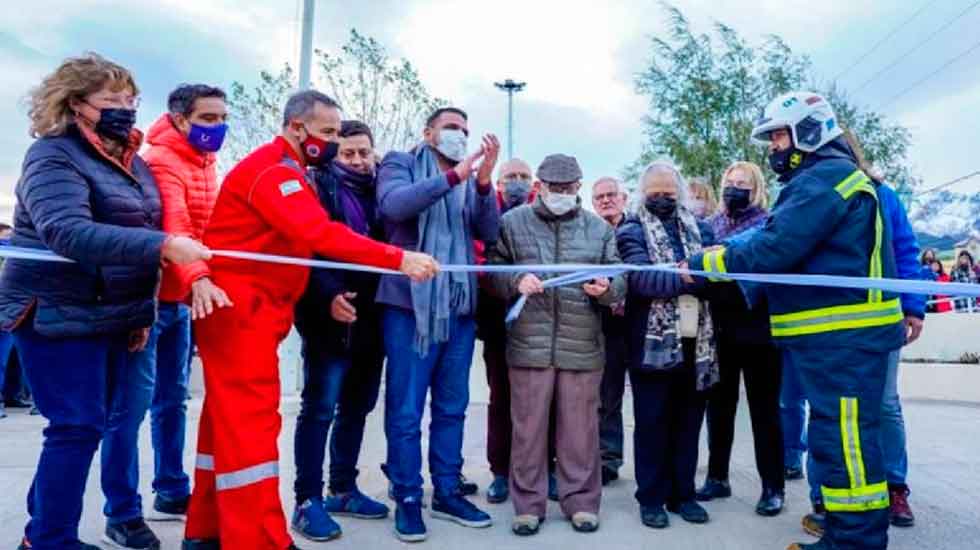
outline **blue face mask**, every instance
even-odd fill
[[[227,124],[223,123],[212,126],[203,126],[195,124],[191,124],[191,128],[187,138],[190,144],[198,150],[202,152],[217,152],[221,147],[228,128]]]

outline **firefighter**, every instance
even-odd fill
[[[247,261],[222,257],[210,262],[210,278],[228,294],[229,307],[209,308],[208,316],[196,323],[195,331],[203,366],[206,393],[200,425],[194,489],[189,508],[183,549],[187,550],[240,549],[284,550],[295,547],[287,530],[279,495],[277,440],[282,422],[278,412],[280,391],[278,346],[292,327],[294,306],[306,287],[310,269],[306,267]],[[330,98],[312,89],[295,93],[286,104],[281,135],[244,158],[226,177],[203,240],[215,248],[306,258],[315,253],[332,259],[398,270],[418,282],[433,277],[439,265],[429,256],[372,241],[329,219],[305,175],[306,168],[327,166],[337,153],[341,121],[339,105]]]
[[[889,498],[879,440],[879,419],[889,352],[902,346],[905,338],[902,308],[898,296],[884,291],[805,286],[772,285],[767,288],[772,335],[789,362],[798,368],[811,408],[809,427],[811,454],[821,475],[821,491],[827,514],[825,536],[813,544],[793,544],[791,550],[875,550],[887,548]],[[830,105],[822,96],[806,92],[793,92],[777,97],[767,106],[751,136],[769,146],[769,164],[785,185],[766,224],[749,238],[690,258],[690,266],[714,274],[729,272],[822,274],[879,278],[897,276],[890,237],[883,221],[875,185],[858,167]]]

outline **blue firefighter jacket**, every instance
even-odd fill
[[[857,167],[852,154],[841,137],[807,156],[801,166],[791,173],[766,223],[747,239],[732,243],[727,247],[690,258],[690,267],[712,273],[789,273],[894,278],[897,274],[889,224],[884,222],[875,186]],[[891,351],[904,345],[903,311],[899,295],[883,291],[809,286],[767,285],[766,292],[769,300],[770,322],[774,340],[778,345],[829,348],[855,348],[875,352]]]

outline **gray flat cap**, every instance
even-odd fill
[[[546,157],[539,166],[536,174],[538,179],[546,183],[554,183],[559,184],[580,182],[583,176],[582,172],[577,161],[574,157],[561,154],[553,154]]]

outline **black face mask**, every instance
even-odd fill
[[[669,219],[676,213],[677,205],[677,198],[660,196],[656,196],[646,199],[645,204],[646,209],[653,215],[661,219]]]
[[[750,203],[751,191],[735,187],[729,186],[724,188],[723,195],[723,200],[725,204],[727,212],[734,214],[742,211],[748,207]]]
[[[785,150],[771,152],[768,159],[770,166],[775,173],[781,175],[785,174],[794,170],[803,162],[803,153],[794,147],[791,147]]]
[[[100,110],[100,120],[96,123],[95,130],[100,136],[118,141],[124,142],[128,140],[130,133],[136,122],[136,111],[133,109],[111,108],[105,108]]]

